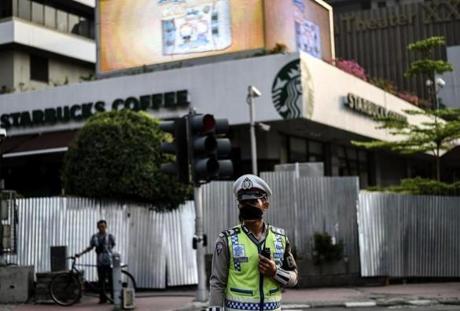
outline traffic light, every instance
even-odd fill
[[[187,121],[185,117],[172,121],[160,121],[160,129],[173,135],[174,139],[172,143],[162,143],[160,148],[163,153],[175,155],[175,162],[165,163],[161,165],[160,170],[164,173],[177,176],[179,181],[186,184],[190,183],[188,155],[187,132]]]
[[[189,159],[191,166],[191,171],[194,184],[197,185],[205,183],[211,180],[222,179],[231,177],[233,173],[233,166],[231,160],[224,159],[231,153],[231,144],[229,138],[220,138],[217,136],[226,134],[228,130],[228,121],[224,119],[216,120],[213,115],[207,114],[188,114],[189,144]]]
[[[217,179],[228,179],[233,177],[233,162],[228,158],[230,157],[232,148],[230,139],[226,137],[229,131],[229,123],[227,119],[216,119],[215,134],[218,138],[217,139],[217,154],[219,165],[219,174]]]

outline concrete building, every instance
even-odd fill
[[[95,76],[96,50],[94,29],[94,1],[77,0],[61,1],[1,0],[0,5],[0,93],[24,92],[45,89],[60,85],[75,83]]]
[[[369,77],[375,80],[387,80],[393,83],[399,91],[407,91],[427,99],[430,91],[426,86],[425,82],[426,78],[421,77],[409,79],[404,76],[411,62],[418,57],[407,50],[408,44],[433,36],[442,36],[446,38],[447,47],[460,46],[460,2],[444,0],[434,1],[412,0],[389,1],[367,0],[328,0],[334,9],[335,42],[337,58],[356,60],[366,71]],[[435,50],[435,57],[446,60],[448,59],[447,48]],[[452,105],[448,102],[443,103],[447,106]]]
[[[251,170],[248,106],[246,102],[248,86],[255,85],[263,95],[256,99],[256,122],[270,125],[269,131],[257,130],[258,166],[260,171],[272,170],[276,164],[303,162],[323,162],[326,176],[359,176],[361,186],[394,184],[404,177],[431,176],[433,160],[429,155],[406,157],[383,151],[370,152],[353,146],[351,140],[395,139],[385,131],[376,129],[375,116],[393,114],[417,122],[424,121],[405,114],[403,110],[415,108],[405,101],[343,71],[327,63],[334,55],[331,8],[319,0],[303,1],[270,0],[271,6],[263,6],[262,0],[248,8],[246,0],[220,2],[240,13],[265,8],[265,16],[273,19],[273,23],[262,23],[261,12],[250,15],[253,20],[245,19],[248,29],[240,25],[229,35],[230,24],[215,25],[209,37],[223,32],[227,37],[213,41],[216,46],[194,44],[189,44],[191,36],[175,37],[169,20],[162,20],[152,28],[151,18],[141,18],[133,13],[133,18],[116,23],[115,14],[103,15],[95,34],[90,30],[85,37],[70,32],[92,22],[93,1],[66,1],[67,21],[76,20],[70,17],[81,13],[81,22],[69,24],[60,30],[15,17],[6,17],[0,25],[0,40],[8,40],[4,47],[10,57],[0,59],[10,71],[0,76],[5,86],[17,90],[0,96],[0,125],[8,130],[8,139],[1,145],[2,161],[2,174],[6,187],[27,195],[55,195],[61,193],[60,167],[71,140],[87,118],[98,112],[123,109],[144,110],[157,118],[168,119],[180,117],[192,106],[199,112],[213,114],[218,118],[228,118],[230,123],[235,176]],[[48,60],[48,83],[37,81],[31,75],[30,59],[35,53]],[[136,8],[125,1],[101,1],[99,9],[116,11],[121,16],[127,16],[128,10]],[[97,48],[92,37],[105,38],[98,48],[98,75],[105,78],[94,81],[82,81],[81,75],[93,74]],[[169,1],[150,2],[141,9],[156,15],[158,5],[182,5]],[[69,84],[52,87],[50,80],[66,78]],[[271,54],[259,51],[272,51],[280,41],[287,48]],[[62,10],[61,1],[48,1],[55,6],[57,17]],[[30,91],[22,92],[18,87],[23,77]],[[220,16],[228,19],[229,10],[218,6]],[[10,12],[19,14],[18,6],[12,2]],[[142,65],[157,63],[157,67],[145,69]],[[34,13],[35,2],[26,1]],[[257,30],[248,38],[247,29]],[[285,20],[292,17],[292,28]],[[53,10],[45,6],[40,12]],[[58,71],[50,70],[55,63]],[[138,74],[128,71],[134,67]],[[446,167],[451,176],[455,172]],[[205,6],[203,12],[211,14]],[[163,32],[154,37],[155,31]],[[184,53],[184,46],[190,50]]]

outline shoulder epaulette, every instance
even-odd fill
[[[241,230],[240,226],[237,226],[230,229],[224,231],[219,234],[219,237],[226,237],[231,236],[237,234],[241,232]]]
[[[273,233],[285,236],[286,234],[284,229],[272,226],[270,226],[270,228]]]

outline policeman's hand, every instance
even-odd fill
[[[271,277],[272,277],[275,275],[276,271],[276,263],[272,260],[265,257],[259,254],[259,271],[266,276]]]

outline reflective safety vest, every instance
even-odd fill
[[[225,306],[226,310],[234,311],[239,310],[255,310],[266,311],[281,310],[281,289],[279,283],[269,277],[265,276],[259,272],[259,255],[264,248],[269,248],[271,257],[275,261],[277,266],[281,266],[286,245],[286,239],[284,230],[269,226],[265,240],[259,242],[249,236],[246,228],[239,225],[223,233],[227,238],[230,256],[228,280],[226,290]]]

